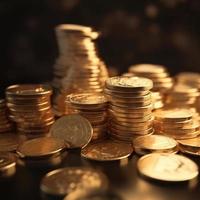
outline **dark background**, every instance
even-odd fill
[[[1,73],[0,83],[1,95],[3,95],[5,87],[11,84],[18,83],[36,83],[50,81],[52,78],[52,68],[55,59],[58,54],[54,29],[57,24],[64,23],[74,23],[92,26],[96,29],[101,31],[102,35],[98,42],[100,54],[103,58],[108,66],[116,67],[122,72],[127,70],[128,66],[135,63],[157,63],[166,65],[172,75],[180,71],[200,71],[200,4],[200,0],[153,0],[151,1],[143,0],[62,0],[1,0],[0,5],[0,19],[1,23],[0,36],[0,59]]]

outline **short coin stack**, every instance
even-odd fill
[[[178,84],[183,84],[188,86],[189,87],[190,87],[198,89],[199,92],[200,90],[200,73],[188,72],[181,72],[183,73],[179,73],[176,77],[176,80]],[[200,94],[196,99],[195,106],[198,112],[200,113]]]
[[[166,106],[171,107],[175,107],[173,108],[180,107],[195,107],[195,104],[200,94],[198,88],[192,87],[185,85],[181,84],[177,84],[167,93],[166,102]]]
[[[140,64],[136,65],[132,65],[129,69],[129,72],[136,75],[136,76],[140,76],[148,78],[152,80],[153,81],[153,85],[152,92],[157,92],[152,96],[154,104],[155,104],[154,109],[158,109],[162,107],[163,107],[163,99],[165,92],[169,90],[173,85],[173,81],[171,77],[169,77],[169,74],[164,66],[151,64]]]
[[[165,67],[160,65],[146,64],[137,64],[139,65],[134,65],[129,68],[129,71],[134,74],[138,76],[140,76],[148,78],[152,80],[153,82],[153,87],[152,91],[157,91],[164,92],[171,88],[173,86],[173,82],[172,78],[170,78],[168,73]]]
[[[68,24],[64,24],[56,27],[56,33],[58,41],[59,52],[59,56],[54,66],[54,78],[52,84],[54,91],[54,100],[53,105],[56,115],[61,115],[68,112],[65,106],[65,101],[66,95],[76,92],[81,92],[85,91],[90,92],[103,92],[104,83],[108,76],[108,73],[104,63],[99,57],[97,51],[94,41],[98,36],[98,33],[93,31],[92,28],[84,26]]]
[[[171,109],[167,110],[157,111],[153,114],[155,114],[154,126],[156,133],[158,133],[172,137],[176,139],[185,139],[197,137],[200,133],[200,125],[198,119],[198,114],[193,111],[189,109],[181,109],[176,108],[178,109]]]
[[[106,98],[103,94],[97,93],[82,93],[78,94],[73,94],[69,95],[68,100],[75,111],[87,119],[91,124],[93,128],[93,133],[92,140],[97,140],[102,139],[106,136],[107,128],[107,122],[108,118],[107,113],[107,109],[108,103]]]
[[[13,128],[12,124],[10,122],[7,117],[8,113],[7,112],[7,108],[6,103],[4,99],[0,99],[0,133],[8,132],[12,130]]]
[[[12,121],[16,123],[18,131],[24,133],[37,135],[38,134],[48,133],[50,127],[54,121],[54,117],[51,109],[51,105],[50,98],[52,91],[50,87],[46,85],[34,84],[36,85],[27,84],[21,85],[12,85],[6,89],[6,95],[7,105],[9,109],[9,116]]]
[[[135,137],[142,135],[152,134],[153,132],[152,123],[153,119],[152,114],[152,101],[150,89],[154,86],[152,81],[146,78],[136,77],[125,77],[114,77],[110,78],[106,81],[106,85],[105,92],[108,98],[109,102],[109,112],[110,118],[109,131],[112,138],[130,142]]]

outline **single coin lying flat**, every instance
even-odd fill
[[[144,156],[139,159],[137,163],[137,167],[140,173],[145,176],[149,178],[158,180],[163,181],[175,182],[188,181],[193,179],[197,177],[199,172],[198,173],[198,168],[197,164],[188,158],[180,155],[174,154],[165,154],[153,153]]]

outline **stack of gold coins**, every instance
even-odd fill
[[[178,83],[188,85],[192,87],[200,88],[200,73],[190,72],[183,72],[179,73],[176,77],[177,84]]]
[[[21,85],[12,85],[6,89],[6,95],[7,105],[9,109],[9,116],[12,121],[16,123],[18,131],[26,134],[39,134],[48,133],[50,127],[54,121],[54,116],[51,109],[51,104],[50,99],[52,92],[50,86],[37,84],[34,85],[24,84]]]
[[[159,91],[164,92],[168,90],[173,86],[173,82],[172,78],[170,78],[168,73],[165,67],[160,65],[148,64],[139,64],[137,65],[132,65],[129,69],[130,72],[138,76],[140,76],[148,78],[152,80],[153,82],[153,91]]]
[[[175,107],[173,108],[180,107],[195,107],[195,104],[200,94],[198,88],[188,86],[188,85],[181,84],[177,84],[169,91],[168,92],[166,96],[166,100],[165,102],[167,107]]]
[[[59,55],[54,66],[54,78],[52,84],[54,91],[53,106],[56,114],[60,115],[64,114],[68,112],[65,106],[65,101],[66,95],[76,92],[103,92],[104,83],[108,76],[108,73],[105,65],[98,55],[97,49],[95,45],[94,40],[98,37],[98,33],[93,31],[94,30],[90,27],[68,24],[63,24],[56,27],[56,33],[58,41]]]
[[[173,81],[171,77],[169,77],[169,74],[164,66],[152,64],[137,64],[139,65],[134,65],[130,66],[129,71],[131,73],[137,75],[135,76],[140,76],[148,78],[152,80],[153,81],[153,85],[152,92],[156,92],[153,96],[153,104],[155,104],[154,109],[158,109],[162,107],[163,107],[163,99],[166,91],[168,91],[173,85]],[[161,96],[161,100],[160,97],[157,96]],[[160,93],[159,95],[157,94]]]
[[[181,72],[183,73],[179,73],[176,77],[177,84],[183,84],[193,88],[199,89],[197,90],[200,91],[200,73],[188,72]],[[198,112],[200,113],[200,94],[196,99],[195,106]]]
[[[7,110],[7,108],[6,103],[4,99],[0,99],[0,133],[8,132],[12,130],[13,128],[13,127],[7,116],[8,115]]]
[[[198,119],[198,114],[192,110],[190,109],[185,109],[177,108],[175,109],[163,110],[157,111],[153,114],[155,115],[154,126],[156,132],[165,135],[172,137],[176,139],[184,139],[197,137],[200,133],[200,125]]]
[[[153,91],[151,92],[153,105],[153,110],[157,110],[162,108],[164,106],[163,97],[160,92],[156,91],[158,92],[155,91]]]
[[[152,122],[153,124],[152,109],[152,101],[150,89],[153,87],[153,83],[150,79],[138,77],[126,77],[120,76],[122,77],[114,77],[110,78],[106,81],[106,85],[105,92],[108,98],[109,102],[109,112],[110,118],[109,131],[112,138],[130,142],[135,137],[142,135],[153,134]]]
[[[93,133],[92,140],[95,140],[102,139],[106,136],[107,128],[107,122],[108,118],[107,113],[107,107],[108,103],[106,98],[103,94],[97,93],[82,93],[78,94],[71,94],[68,99],[73,109],[78,113],[87,119],[91,124],[93,128]]]
[[[200,137],[195,137],[197,138],[193,138],[181,140],[176,141],[179,143],[179,148],[181,152],[192,155],[199,156],[200,156]]]

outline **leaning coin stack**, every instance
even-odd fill
[[[125,77],[114,77],[110,78],[106,81],[106,85],[105,92],[108,98],[109,102],[109,112],[110,118],[109,131],[112,138],[130,142],[135,137],[142,135],[152,134],[153,132],[152,123],[153,119],[152,114],[152,101],[150,89],[154,86],[152,81],[146,78],[136,77]]]
[[[136,76],[140,76],[148,78],[152,80],[153,82],[153,86],[152,91],[153,93],[156,92],[153,96],[153,104],[155,104],[154,109],[158,109],[164,106],[163,105],[162,101],[163,102],[162,98],[164,97],[166,91],[168,91],[173,85],[173,81],[171,77],[169,77],[169,74],[164,66],[151,64],[139,64],[137,65],[133,65],[129,68],[129,72],[136,75]],[[161,95],[161,99],[160,97]],[[159,93],[161,94],[158,94]]]
[[[52,92],[51,88],[46,85],[34,84],[36,85],[21,84],[23,85],[12,85],[6,89],[6,95],[7,105],[9,109],[9,117],[12,121],[16,123],[18,131],[24,133],[37,135],[38,134],[48,133],[50,127],[54,121],[54,117],[51,108],[51,104],[50,99]]]
[[[165,102],[167,107],[175,107],[173,108],[180,107],[186,107],[190,108],[191,107],[195,107],[195,102],[196,104],[197,99],[200,95],[198,88],[193,87],[182,84],[177,84],[169,91],[168,92],[166,96],[166,100]]]
[[[161,134],[171,137],[175,139],[185,139],[197,137],[200,133],[200,125],[198,119],[198,115],[195,111],[190,109],[186,109],[176,108],[177,109],[173,109],[157,111],[154,113],[155,117],[154,124],[155,132]]]
[[[12,130],[13,128],[13,127],[7,116],[8,115],[7,110],[6,103],[4,99],[0,99],[0,133],[8,132]]]
[[[104,83],[108,76],[108,73],[105,65],[98,55],[94,40],[98,37],[98,33],[93,31],[93,29],[89,27],[77,25],[64,24],[56,27],[56,34],[58,41],[59,55],[54,66],[54,78],[52,84],[54,91],[53,106],[56,114],[60,115],[68,113],[65,104],[66,95],[76,92],[81,92],[85,91],[90,92],[103,92]]]
[[[69,95],[68,100],[75,111],[87,119],[91,124],[93,128],[93,133],[92,140],[97,140],[102,139],[106,136],[107,128],[107,118],[108,120],[107,111],[107,107],[108,103],[106,98],[103,94],[97,93],[82,93],[78,94],[73,94]]]

